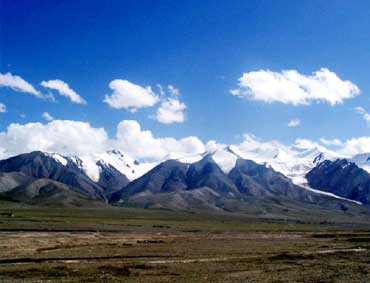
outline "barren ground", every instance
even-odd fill
[[[370,233],[365,226],[334,225],[311,223],[294,224],[283,222],[240,217],[201,215],[168,211],[147,211],[122,209],[95,210],[31,209],[9,209],[15,216],[0,216],[0,282],[344,282],[370,282]]]

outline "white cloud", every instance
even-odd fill
[[[113,90],[112,94],[105,96],[104,102],[116,109],[127,109],[132,112],[136,112],[140,108],[151,107],[161,101],[160,105],[157,110],[155,115],[148,116],[164,124],[181,123],[185,121],[185,115],[184,110],[186,109],[186,105],[179,100],[180,90],[173,85],[169,85],[165,88],[161,84],[157,84],[159,95],[153,92],[151,87],[142,87],[126,80],[117,79],[110,82],[109,87]]]
[[[43,118],[47,121],[53,121],[54,119],[54,117],[47,112],[44,112],[42,115]]]
[[[7,112],[7,109],[5,104],[4,103],[0,103],[0,113],[4,113]]]
[[[175,96],[179,96],[180,94],[180,90],[172,85],[168,85],[168,90],[171,95]]]
[[[321,146],[316,142],[309,139],[301,138],[297,138],[294,142],[293,146],[296,148],[303,149],[318,148]]]
[[[248,73],[244,73],[239,80],[239,87],[230,91],[232,95],[243,97],[253,100],[261,101],[269,103],[276,102],[280,102],[285,104],[300,105],[308,105],[315,101],[322,101],[333,105],[344,102],[343,100],[351,98],[360,93],[359,88],[354,83],[340,79],[335,73],[326,68],[322,68],[311,75],[305,75],[301,74],[295,70],[285,70],[279,73],[267,70],[253,71]]]
[[[205,148],[203,143],[197,137],[191,136],[179,140],[170,137],[158,138],[154,137],[151,131],[147,130],[142,130],[140,125],[137,121],[131,120],[126,120],[121,122],[120,122],[117,128],[117,133],[115,141],[117,148],[129,153],[132,156],[139,159],[148,159],[159,160],[164,158],[168,155],[177,153],[182,154],[195,154],[204,152]]]
[[[336,151],[340,154],[344,155],[345,156],[352,156],[357,154],[366,153],[370,153],[370,136],[364,136],[360,137],[357,137],[348,139],[344,141],[342,141],[338,139],[334,139],[328,140],[324,138],[321,138],[320,141],[324,144],[328,146],[334,146],[338,149]]]
[[[343,145],[342,141],[336,138],[332,139],[321,138],[320,141],[322,144],[330,146],[332,145],[335,146],[341,146]]]
[[[19,76],[10,74],[9,72],[5,74],[0,73],[0,87],[8,87],[16,91],[21,92],[29,93],[34,95],[38,97],[42,97],[41,96],[40,92],[35,89],[32,85]]]
[[[370,137],[369,137],[363,136],[365,137],[352,138],[344,142],[342,147],[340,151],[344,154],[351,155],[353,155],[361,153],[370,153]]]
[[[301,123],[300,119],[292,119],[290,122],[289,120],[288,127],[297,127],[301,125]]]
[[[112,94],[105,96],[104,102],[113,108],[118,109],[127,109],[131,111],[135,111],[140,108],[154,106],[159,100],[158,96],[152,91],[151,87],[147,87],[145,88],[130,82],[126,80],[117,79],[110,82],[109,87],[113,90]]]
[[[158,86],[161,99],[161,103],[154,117],[158,122],[166,124],[177,123],[181,123],[185,121],[185,114],[184,112],[187,107],[183,102],[181,102],[179,98],[180,94],[180,90],[172,85],[167,85],[167,93],[165,90],[159,83]]]
[[[162,101],[160,106],[157,111],[155,119],[161,123],[167,124],[176,123],[181,123],[185,121],[185,117],[184,110],[186,109],[186,105],[177,99],[169,98],[168,98],[163,101]]]
[[[56,79],[56,80],[43,81],[40,83],[42,87],[48,88],[54,90],[56,90],[59,94],[68,98],[74,103],[79,104],[86,104],[86,101],[78,94],[72,89],[71,89],[67,83],[61,80]]]
[[[368,126],[370,123],[370,114],[363,108],[359,106],[360,107],[355,107],[354,110],[361,115],[363,119],[367,124]]]
[[[247,159],[257,160],[261,160],[265,161],[267,159],[271,159],[277,156],[281,152],[288,151],[287,147],[278,141],[275,140],[265,141],[259,139],[255,136],[251,134],[245,134],[243,140],[240,144],[236,146],[239,151],[243,153],[243,157]]]
[[[14,123],[9,125],[6,131],[0,133],[0,148],[3,148],[6,156],[29,152],[35,150],[40,150],[50,152],[56,152],[67,155],[84,155],[96,152],[104,151],[107,147],[108,137],[104,129],[100,128],[93,128],[89,123],[76,121],[64,120],[55,120],[46,124],[38,123],[32,123],[22,124]]]
[[[204,144],[196,137],[191,136],[180,139],[169,137],[158,138],[153,135],[151,131],[147,130],[142,130],[140,125],[137,121],[131,120],[125,120],[119,123],[117,127],[117,132],[115,137],[109,138],[106,132],[103,128],[94,128],[89,123],[77,121],[63,120],[54,120],[47,123],[32,123],[22,124],[14,123],[9,125],[6,131],[0,133],[0,159],[22,153],[38,150],[49,152],[56,152],[67,156],[76,155],[87,157],[93,154],[100,153],[113,148],[118,149],[137,159],[146,160],[159,161],[172,154],[183,155],[204,153],[205,149]]]
[[[118,149],[139,160],[160,162],[172,156],[196,156],[208,150],[212,151],[227,146],[210,140],[206,145],[197,137],[191,136],[179,139],[171,137],[157,137],[149,130],[144,130],[136,120],[122,120],[117,126],[116,135],[110,138],[103,128],[96,128],[85,122],[65,120],[54,120],[46,123],[28,123],[24,124],[14,123],[9,125],[6,131],[0,132],[0,158],[4,158],[18,154],[38,150],[49,152],[57,152],[66,156],[78,155],[88,159],[93,154],[102,153],[113,148]],[[331,154],[330,150],[321,144],[337,147],[337,154],[344,156],[350,156],[360,153],[370,153],[370,137],[351,138],[343,142],[337,139],[320,139],[320,143],[307,139],[298,139],[291,145],[286,145],[275,140],[263,141],[252,135],[245,135],[243,140],[240,144],[232,145],[232,150],[244,158],[254,160],[261,163],[277,160],[283,164],[292,164],[292,158],[302,158],[301,153],[308,154],[306,158],[315,158],[310,154],[316,152],[309,149],[316,149]]]

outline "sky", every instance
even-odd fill
[[[247,136],[262,140],[276,140],[287,145],[303,139],[352,153],[370,151],[370,79],[370,3],[366,1],[295,1],[291,0],[195,1],[130,1],[58,0],[52,1],[0,0],[0,151],[9,154],[38,148],[78,153],[85,147],[94,150],[93,137],[104,142],[102,148],[117,146],[137,156],[159,156],[174,150],[190,152],[211,140],[226,144],[242,143]],[[154,143],[143,143],[142,147],[161,146],[162,153],[140,154],[140,150],[129,143],[138,143],[141,138]]]

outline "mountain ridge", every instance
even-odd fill
[[[96,154],[88,162],[94,162],[99,174],[99,179],[91,178],[86,169],[86,157],[73,156],[69,157],[54,153],[48,153],[37,151],[16,156],[0,161],[0,185],[5,193],[17,187],[25,187],[38,179],[48,179],[66,185],[89,198],[118,205],[135,203],[145,206],[176,208],[176,203],[182,208],[194,207],[194,203],[198,203],[200,207],[218,209],[231,200],[242,201],[249,198],[268,199],[276,199],[314,203],[336,207],[339,202],[346,203],[352,201],[362,201],[350,194],[346,195],[327,190],[321,186],[317,186],[313,180],[311,172],[327,161],[325,153],[319,152],[315,149],[300,151],[301,158],[309,161],[312,166],[307,168],[303,178],[308,178],[309,187],[295,184],[293,176],[288,176],[275,169],[277,162],[258,162],[244,158],[241,152],[230,145],[197,155],[181,157],[164,161],[155,166],[151,163],[147,168],[152,168],[142,175],[143,169],[135,179],[136,170],[141,164],[120,151],[112,150],[102,154]],[[173,204],[169,203],[166,197],[173,199]],[[366,176],[370,178],[370,174],[365,171]],[[275,161],[278,156],[272,156]],[[368,203],[366,198],[364,204]],[[131,176],[126,176],[123,172]]]

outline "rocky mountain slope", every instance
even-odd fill
[[[329,192],[342,197],[358,201],[364,204],[370,204],[370,174],[362,168],[359,168],[356,164],[345,159],[338,159],[334,161],[327,160],[321,163],[310,171],[306,176],[309,183],[310,187]]]
[[[67,203],[79,203],[74,199],[97,200],[103,203],[110,202],[115,205],[135,205],[146,207],[181,209],[230,209],[231,202],[235,207],[244,207],[240,203],[262,200],[266,203],[275,201],[308,203],[336,209],[345,207],[353,200],[368,204],[370,198],[366,183],[370,174],[351,163],[349,173],[343,164],[339,164],[334,153],[316,148],[252,148],[245,150],[231,146],[216,148],[205,153],[189,156],[168,156],[169,159],[159,163],[140,163],[122,152],[115,150],[87,156],[65,156],[55,153],[48,153],[37,151],[16,156],[0,161],[0,193],[19,201],[47,204],[45,195],[62,203],[64,197]],[[364,158],[358,158],[359,162]],[[24,194],[25,198],[20,197]]]

